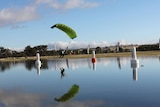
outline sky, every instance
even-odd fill
[[[29,45],[32,47],[40,45],[48,45],[51,49],[54,45],[56,46],[63,45],[63,47],[67,46],[72,47],[85,47],[89,45],[92,46],[106,46],[115,44],[119,42],[123,44],[137,44],[154,43],[158,43],[160,36],[160,0],[7,0],[3,1],[0,1],[0,46],[11,49],[22,49]],[[50,27],[57,23],[61,23],[65,24],[69,26],[76,31],[78,37],[72,40],[63,32],[57,29],[51,29]]]

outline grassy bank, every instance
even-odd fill
[[[97,58],[104,57],[131,57],[131,52],[124,52],[120,53],[111,53],[97,54],[96,55]],[[28,58],[22,57],[17,57],[15,58],[0,58],[1,63],[2,62],[5,61],[17,61],[30,60],[34,60],[37,58],[35,57],[26,57]],[[140,52],[141,51],[137,52],[137,56],[160,56],[160,51],[142,51]],[[64,58],[90,58],[93,56],[90,54],[86,54],[82,55],[65,55]],[[58,56],[41,56],[41,59],[57,59],[60,57]]]

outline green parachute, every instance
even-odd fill
[[[68,101],[69,100],[75,96],[78,92],[79,90],[79,86],[75,84],[73,85],[72,86],[69,91],[59,98],[55,98],[55,101],[62,102]]]
[[[50,27],[52,28],[52,29],[56,27],[57,28],[63,31],[72,39],[76,38],[77,36],[76,32],[71,28],[69,26],[62,24],[58,23]]]

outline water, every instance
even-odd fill
[[[42,60],[42,65],[40,71],[38,72],[35,66],[35,61],[9,62],[0,62],[0,107],[159,107],[160,105],[160,57],[139,57],[140,62],[139,67],[134,70],[131,67],[130,60],[132,59],[129,57],[122,57],[118,58],[97,58],[97,63],[93,65],[90,58],[74,59],[64,59],[46,60]],[[59,98],[68,92],[68,95],[64,102],[59,102],[54,99]],[[69,89],[70,90],[75,83],[79,88],[75,92],[69,93]],[[65,68],[64,74],[62,75],[60,68]]]

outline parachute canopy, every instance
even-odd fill
[[[72,86],[69,91],[59,98],[55,98],[55,101],[62,102],[64,102],[71,99],[72,98],[77,94],[79,90],[79,86],[75,84],[73,85]]]
[[[57,28],[63,31],[72,39],[76,38],[77,36],[76,32],[71,28],[68,26],[63,24],[57,23],[59,24],[56,24],[50,27],[52,28],[52,29],[56,27]]]

